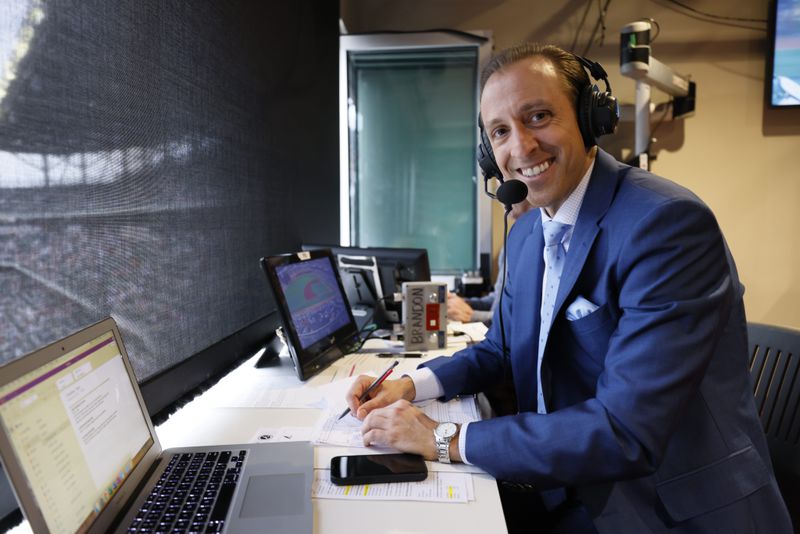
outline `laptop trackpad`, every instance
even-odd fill
[[[261,475],[252,476],[248,479],[246,491],[240,512],[240,517],[245,518],[267,517],[284,515],[304,515],[306,504],[310,497],[305,494],[305,473],[291,473],[289,474]]]

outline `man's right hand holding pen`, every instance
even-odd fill
[[[390,405],[398,400],[404,399],[410,402],[414,400],[416,393],[413,381],[407,375],[395,380],[388,379],[381,383],[376,389],[369,393],[369,399],[361,403],[360,399],[374,381],[374,377],[359,375],[346,394],[346,401],[353,415],[363,421],[372,410]]]
[[[436,460],[438,456],[433,431],[439,423],[426,415],[418,408],[410,403],[416,398],[416,390],[413,380],[407,376],[394,380],[385,380],[379,386],[369,393],[369,399],[362,403],[358,400],[374,381],[374,377],[362,375],[358,377],[347,393],[346,399],[351,411],[363,424],[361,429],[364,446],[377,446],[394,448],[400,451],[418,454],[431,461]],[[450,441],[450,451],[451,461],[461,461],[458,445],[459,436]]]

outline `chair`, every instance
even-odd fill
[[[748,323],[750,363],[750,373],[753,380],[756,406],[765,432],[777,480],[794,523],[796,532],[800,532],[800,331],[757,323]]]

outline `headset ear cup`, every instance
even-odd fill
[[[581,91],[578,103],[578,123],[585,147],[589,148],[594,145],[596,136],[594,132],[593,121],[594,89],[590,86],[586,86]]]
[[[609,134],[613,134],[616,130],[619,116],[618,107],[616,99],[613,95],[607,92],[597,92],[597,106],[595,109],[595,120],[593,120],[593,125],[595,129],[595,135],[598,136]]]
[[[478,147],[478,163],[486,178],[495,177],[502,182],[503,180],[503,176],[496,162],[491,145],[485,132],[481,125],[480,132],[480,143]]]
[[[605,81],[606,91],[601,92],[596,85],[589,84],[582,89],[578,101],[578,119],[579,127],[586,149],[596,144],[597,137],[615,132],[619,117],[619,111],[616,98],[612,95],[606,72],[600,64],[591,61],[583,57],[575,55],[575,59],[588,71],[591,78]]]

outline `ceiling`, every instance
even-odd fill
[[[385,30],[402,31],[442,28],[465,30],[493,30],[496,46],[502,48],[521,41],[547,41],[583,54],[588,47],[596,55],[617,54],[620,30],[625,24],[644,18],[654,18],[662,31],[655,39],[663,54],[676,47],[682,54],[691,46],[712,46],[765,40],[768,11],[768,0],[743,0],[733,3],[716,0],[568,0],[560,2],[548,2],[529,0],[356,0],[340,0],[341,16],[347,31],[353,33]],[[601,41],[600,5],[607,6],[603,19],[606,37]]]

